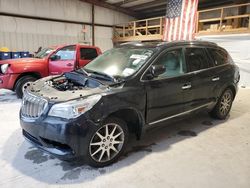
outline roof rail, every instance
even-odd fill
[[[119,46],[133,45],[134,46],[143,46],[143,43],[140,41],[134,41],[132,42],[127,42],[119,44]]]

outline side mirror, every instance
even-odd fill
[[[60,60],[61,58],[61,57],[55,54],[54,54],[50,56],[50,60],[53,61]]]
[[[146,73],[146,77],[149,81],[150,80],[154,78],[157,77],[162,74],[166,72],[166,67],[163,65],[154,65],[152,66],[151,66],[147,74]]]

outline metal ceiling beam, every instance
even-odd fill
[[[140,15],[144,15],[139,17],[141,18],[140,19],[148,18],[152,17],[163,16],[167,13],[166,12],[165,8],[159,8],[161,7],[155,4],[156,2],[158,3],[162,2],[161,0],[157,0],[152,2],[140,5],[140,9],[138,7],[138,12],[140,12]],[[199,9],[202,9],[217,6],[221,6],[225,5],[234,4],[240,1],[232,0],[223,0],[219,1],[212,1],[205,3],[199,3]],[[135,11],[137,10],[134,8],[138,6],[134,6],[133,9]],[[241,0],[244,1],[250,1],[250,0]],[[146,7],[144,8],[142,8],[141,10],[141,7]],[[163,1],[166,2],[166,0]],[[149,8],[146,8],[147,6]],[[148,11],[151,10],[150,12]]]
[[[220,1],[212,1],[204,3],[199,3],[198,6],[199,9],[212,8],[225,5],[234,4],[234,1],[228,0],[222,0]]]
[[[128,9],[113,5],[100,0],[80,0],[80,1],[96,5],[97,6],[103,7],[106,8],[113,10],[118,11],[123,13],[134,17],[136,18],[139,16],[136,13],[136,12],[129,10]]]
[[[141,19],[149,18],[156,17],[165,16],[166,14],[166,10],[162,10],[160,11],[149,13],[142,14],[144,15],[139,18]]]
[[[117,6],[121,6],[125,4],[126,4],[137,1],[138,0],[123,0],[123,1],[115,3],[113,3],[111,4]]]
[[[30,19],[37,20],[47,21],[63,23],[75,24],[86,25],[90,25],[91,27],[92,23],[91,22],[87,22],[71,20],[59,19],[54,18],[50,18],[35,16],[26,15],[13,13],[5,12],[1,12],[0,10],[0,16],[4,16],[20,18]],[[109,27],[112,28],[113,26],[114,25],[102,24],[94,23],[95,26],[105,27]]]
[[[162,9],[160,10],[165,9],[166,9],[166,5],[160,5],[152,7],[151,7],[139,10],[137,11],[141,13],[142,12],[152,11],[153,12],[159,10],[157,9]]]
[[[152,8],[159,5],[165,5],[166,7],[166,0],[155,0],[155,1],[144,3],[142,3],[142,4],[131,7],[132,10],[141,10],[147,8]]]

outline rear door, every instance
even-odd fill
[[[96,48],[95,47],[81,46],[78,49],[77,57],[78,61],[77,64],[77,68],[79,68],[83,67],[98,56],[98,52]]]
[[[76,58],[76,46],[74,45],[70,45],[72,46],[67,46],[60,49],[51,56],[56,55],[58,58],[55,60],[49,59],[49,71],[51,75],[55,75],[67,72],[73,71],[75,66]]]
[[[215,66],[212,72],[213,92],[215,94],[213,95],[218,97],[220,94],[221,89],[222,89],[226,86],[224,85],[229,85],[234,82],[234,72],[233,61],[229,54],[224,50],[219,48],[207,48],[208,51]]]
[[[185,111],[191,110],[205,106],[215,100],[213,93],[212,70],[213,65],[209,58],[205,48],[193,46],[191,47],[186,47],[185,50],[185,56],[188,72],[190,76],[190,83],[191,83],[189,88],[185,89],[184,96],[185,107],[184,108]]]

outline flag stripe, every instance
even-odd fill
[[[165,41],[167,41],[168,29],[167,30],[168,26],[169,19],[165,19],[165,26],[163,34],[164,38],[162,39]]]
[[[167,9],[165,21],[165,25],[163,35],[163,40],[165,41],[186,40],[191,40],[194,38],[195,30],[197,15],[198,0],[168,0],[167,3]]]
[[[180,34],[180,39],[178,40],[183,40],[184,34],[183,30],[184,32],[185,20],[185,14],[187,10],[186,2],[189,0],[184,0],[182,6],[183,11],[181,17],[182,15],[182,20]]]
[[[192,14],[189,16],[193,17],[193,19],[190,19],[190,26],[188,34],[188,38],[190,41],[192,37],[193,27],[195,16],[194,18],[195,15],[195,11],[190,10],[192,11],[190,13]],[[195,0],[193,3],[192,1],[191,9],[194,9],[196,5],[196,4]]]
[[[190,11],[191,7],[191,0],[188,0],[187,5],[187,11],[185,13],[185,21],[184,30],[184,34],[183,39],[187,39],[187,35],[189,27],[189,23],[190,19],[188,19],[190,15],[189,16],[191,9]]]
[[[170,25],[168,37],[168,41],[172,41],[171,37],[172,37],[173,21],[173,19],[170,19]]]
[[[192,23],[192,30],[190,32],[190,40],[194,38],[195,31],[196,27],[197,16],[198,2],[199,1],[195,1],[194,3],[193,10],[194,8],[193,13],[192,18],[193,16]]]

